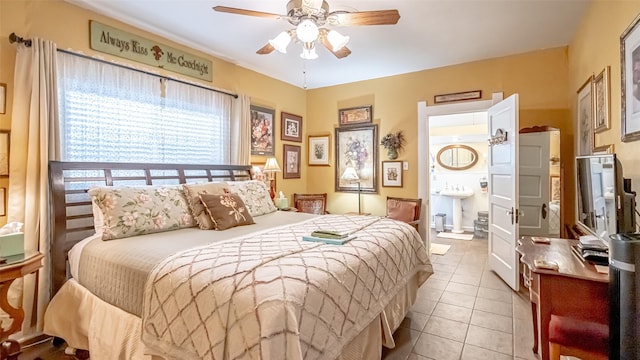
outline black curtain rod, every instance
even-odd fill
[[[126,69],[135,71],[163,79],[174,81],[180,83],[197,87],[203,89],[212,91],[230,96],[231,96],[237,99],[239,95],[212,88],[207,87],[193,83],[188,82],[160,75],[142,70],[96,58],[66,50],[61,49],[57,49],[57,51],[71,55],[77,56],[83,58],[92,60]],[[24,39],[18,36],[14,33],[10,33],[9,38],[10,43],[16,43],[14,42],[22,43],[29,48],[32,44],[32,41],[29,39]]]

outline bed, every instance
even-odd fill
[[[252,181],[250,166],[50,162],[51,212],[51,234],[52,298],[45,314],[45,333],[64,339],[73,348],[90,350],[92,359],[259,359],[380,359],[382,346],[394,347],[393,334],[415,300],[417,289],[433,273],[424,244],[413,227],[401,222],[374,216],[319,215],[281,211],[259,211],[253,198],[265,195]],[[223,231],[203,230],[179,219],[180,226],[157,222],[168,230],[129,234],[98,232],[98,225],[107,230],[110,213],[95,210],[102,193],[115,191],[126,200],[126,191],[144,191],[166,196],[166,189],[176,185],[185,191],[203,182],[219,182],[246,203],[255,224],[229,228]],[[317,229],[331,229],[357,236],[344,246],[302,241],[302,237]],[[164,201],[165,211],[176,201]],[[109,202],[108,210],[120,209]]]

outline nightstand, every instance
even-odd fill
[[[21,307],[13,308],[8,301],[8,292],[10,287],[14,280],[24,277],[26,275],[37,272],[42,265],[42,260],[44,255],[38,252],[30,252],[30,253],[4,257],[7,262],[0,264],[0,308],[6,312],[12,320],[11,325],[7,330],[0,328],[0,338],[2,341],[0,348],[0,360],[8,359],[12,360],[16,360],[21,351],[20,345],[17,341],[8,339],[9,336],[20,330],[24,319],[24,312]]]

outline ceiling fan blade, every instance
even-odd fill
[[[269,54],[275,50],[275,48],[269,43],[267,43],[267,44],[255,52],[258,54],[262,55]]]
[[[212,9],[219,12],[222,12],[236,14],[250,16],[268,18],[279,19],[283,17],[283,15],[276,14],[257,11],[229,7],[223,6],[216,6]]]
[[[346,13],[340,12],[331,13],[327,20],[333,25],[350,26],[375,25],[392,25],[397,23],[400,17],[398,10],[392,10],[367,11]]]

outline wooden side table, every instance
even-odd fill
[[[38,252],[34,252],[23,255],[9,256],[6,263],[0,265],[0,308],[6,312],[12,320],[11,325],[7,330],[0,328],[0,339],[2,342],[0,346],[0,360],[10,359],[11,360],[17,360],[17,356],[21,352],[20,345],[17,341],[8,339],[8,337],[16,332],[21,328],[24,318],[24,312],[21,307],[15,308],[8,303],[8,292],[11,285],[15,280],[29,274],[36,273],[41,266],[44,255]]]

